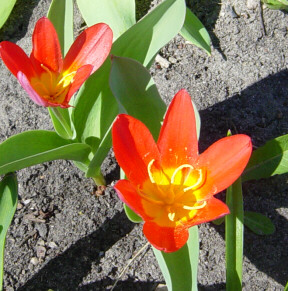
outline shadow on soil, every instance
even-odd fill
[[[200,142],[201,152],[214,141],[226,135],[227,129],[232,129],[233,133],[246,133],[252,137],[253,144],[257,146],[262,145],[271,138],[288,133],[288,85],[287,81],[288,70],[283,71],[268,77],[254,84],[235,96],[226,101],[217,104],[201,112],[202,126]],[[269,236],[258,236],[249,231],[245,231],[245,239],[244,254],[260,271],[265,273],[281,284],[285,284],[288,277],[288,267],[287,246],[288,240],[287,236],[288,222],[277,210],[283,207],[288,207],[287,194],[288,196],[287,174],[268,179],[244,184],[244,210],[256,211],[269,216],[276,225],[276,232]],[[90,273],[92,264],[100,265],[101,252],[105,252],[133,229],[133,223],[129,222],[123,213],[119,213],[103,224],[99,230],[80,240],[61,255],[51,261],[37,274],[17,291],[32,290],[47,290],[51,288],[57,290],[102,290],[107,286],[111,286],[112,280],[108,278],[92,284],[78,288],[84,277]],[[135,282],[128,280],[118,284],[116,290],[152,290],[157,282]],[[223,289],[223,284],[210,286],[200,286],[201,290],[218,290]],[[214,226],[223,236],[223,226]]]

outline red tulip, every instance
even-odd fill
[[[20,47],[13,43],[6,41],[0,42],[0,56],[8,68],[17,79],[35,103],[42,106],[59,106],[63,108],[69,107],[69,102],[72,96],[80,87],[87,78],[100,67],[107,57],[110,51],[113,37],[112,32],[108,25],[102,23],[94,25],[84,30],[78,37],[72,45],[64,59],[62,57],[61,50],[57,34],[55,28],[48,18],[42,17],[37,22],[32,36],[33,48],[29,58]]]
[[[190,96],[184,89],[177,93],[167,111],[157,144],[146,126],[138,120],[128,115],[122,114],[118,116],[112,128],[113,146],[117,161],[126,174],[128,180],[119,180],[114,187],[121,200],[125,203],[144,220],[143,231],[148,240],[155,248],[168,252],[175,252],[186,243],[189,235],[188,228],[192,226],[219,218],[229,213],[227,205],[213,196],[230,186],[242,173],[250,157],[252,149],[250,137],[241,134],[223,138],[216,142],[200,155],[198,153],[198,145],[194,112]]]

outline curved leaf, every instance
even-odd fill
[[[58,136],[55,132],[40,130],[36,130],[34,131],[27,131],[13,136],[9,138],[0,145],[0,175],[34,165],[48,161],[59,159],[75,160],[76,161],[87,162],[90,151],[90,147],[87,144],[73,143]]]
[[[288,135],[284,135],[276,138],[267,142],[264,146],[260,147],[252,153],[250,160],[242,176],[242,180],[245,181],[256,179],[267,178],[274,175],[279,174],[283,174],[288,172]]]
[[[275,227],[271,220],[267,217],[266,216],[256,212],[245,211],[244,214],[244,223],[250,230],[259,235],[269,235],[274,233],[275,231]]]
[[[14,214],[16,210],[18,197],[18,188],[17,179],[15,174],[9,174],[4,177],[0,183],[0,290],[2,290],[3,275],[4,259],[4,252],[6,236],[9,227],[13,218]]]
[[[2,28],[2,27],[8,18],[16,2],[16,0],[5,0],[0,2],[0,28]]]
[[[133,25],[134,25],[136,21],[135,16],[135,0],[111,0],[107,1],[99,0],[77,0],[77,4],[80,11],[87,25],[90,26],[101,22],[106,23],[112,28],[114,40],[116,39]]]
[[[188,8],[186,8],[186,15],[184,24],[180,32],[181,35],[189,42],[197,46],[202,49],[204,49],[209,56],[211,55],[211,42],[210,37],[206,29],[201,22],[192,11]]]

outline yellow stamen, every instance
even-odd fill
[[[175,178],[178,172],[184,168],[191,168],[189,169],[194,170],[194,167],[192,165],[188,164],[184,164],[180,166],[174,171],[174,172],[171,178],[171,184],[174,184],[175,180]]]
[[[168,213],[168,216],[169,220],[174,221],[175,217],[175,213]]]
[[[195,184],[185,188],[182,190],[185,192],[189,191],[189,190],[197,188],[203,181],[203,176],[201,168],[200,170],[196,170],[199,172],[199,177],[196,183]]]
[[[184,204],[183,209],[188,210],[196,210],[201,209],[205,207],[207,203],[208,202],[204,201],[203,202],[201,205],[197,206],[193,206],[193,207],[185,205]]]
[[[152,175],[151,168],[155,160],[156,159],[152,159],[149,163],[147,167],[148,173],[151,183],[155,184],[155,181]]]

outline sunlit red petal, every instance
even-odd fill
[[[26,76],[21,72],[18,72],[17,77],[18,80],[21,85],[28,94],[31,99],[37,104],[41,106],[46,106],[44,107],[50,106],[50,104],[39,96],[37,92],[34,90]]]
[[[149,163],[152,159],[159,160],[160,156],[155,142],[150,132],[144,124],[138,120],[128,115],[120,114],[115,121],[112,128],[112,133],[113,145],[115,156],[120,166],[124,171],[128,178],[133,184],[137,185],[142,183],[149,178],[147,167]]]
[[[42,64],[51,70],[57,72],[61,72],[63,63],[62,59],[62,55],[57,33],[53,25],[49,19],[45,17],[41,17],[36,23],[32,38],[33,48],[32,52],[30,57],[32,62],[33,62],[36,70],[38,67],[38,73],[42,72],[40,65]]]
[[[241,175],[249,160],[252,150],[252,145],[250,137],[242,134],[232,136],[223,138],[222,138],[210,146],[205,152],[200,155],[198,162],[199,168],[205,167],[207,170],[207,176],[205,185],[199,190],[203,199],[220,192],[228,187]]]
[[[190,96],[186,90],[180,90],[173,99],[169,107],[164,120],[163,126],[162,126],[157,144],[161,155],[162,163],[163,167],[177,167],[183,164],[194,161],[196,159],[198,152],[198,144],[194,111]]]
[[[29,79],[35,74],[32,64],[30,60],[24,51],[17,45],[13,43],[6,41],[4,41],[0,43],[0,56],[5,64],[14,76],[17,77],[18,72],[20,71],[27,76],[28,80]]]
[[[187,227],[191,227],[202,223],[211,221],[219,218],[230,213],[228,206],[220,200],[213,197],[206,201],[207,205],[203,208],[198,210],[195,216],[189,221],[184,225]]]
[[[73,76],[74,81],[73,81],[65,99],[65,102],[68,103],[73,95],[80,87],[90,75],[92,71],[93,67],[90,65],[86,65],[78,69],[74,77]]]
[[[156,249],[167,252],[172,252],[176,251],[186,244],[188,239],[189,235],[187,228],[181,226],[176,228],[165,227],[161,227],[156,224],[157,223],[146,221],[143,227],[143,232],[148,240]]]
[[[74,71],[79,70],[77,69],[84,65],[91,64],[93,67],[92,73],[96,71],[103,63],[107,57],[111,49],[113,35],[112,31],[108,25],[101,23],[92,26],[86,29],[80,34],[71,47],[65,57],[64,62],[64,66],[63,70]]]
[[[144,220],[149,218],[145,213],[141,202],[141,198],[137,192],[137,190],[134,185],[127,180],[119,180],[114,187],[120,199],[126,204],[136,213]]]

